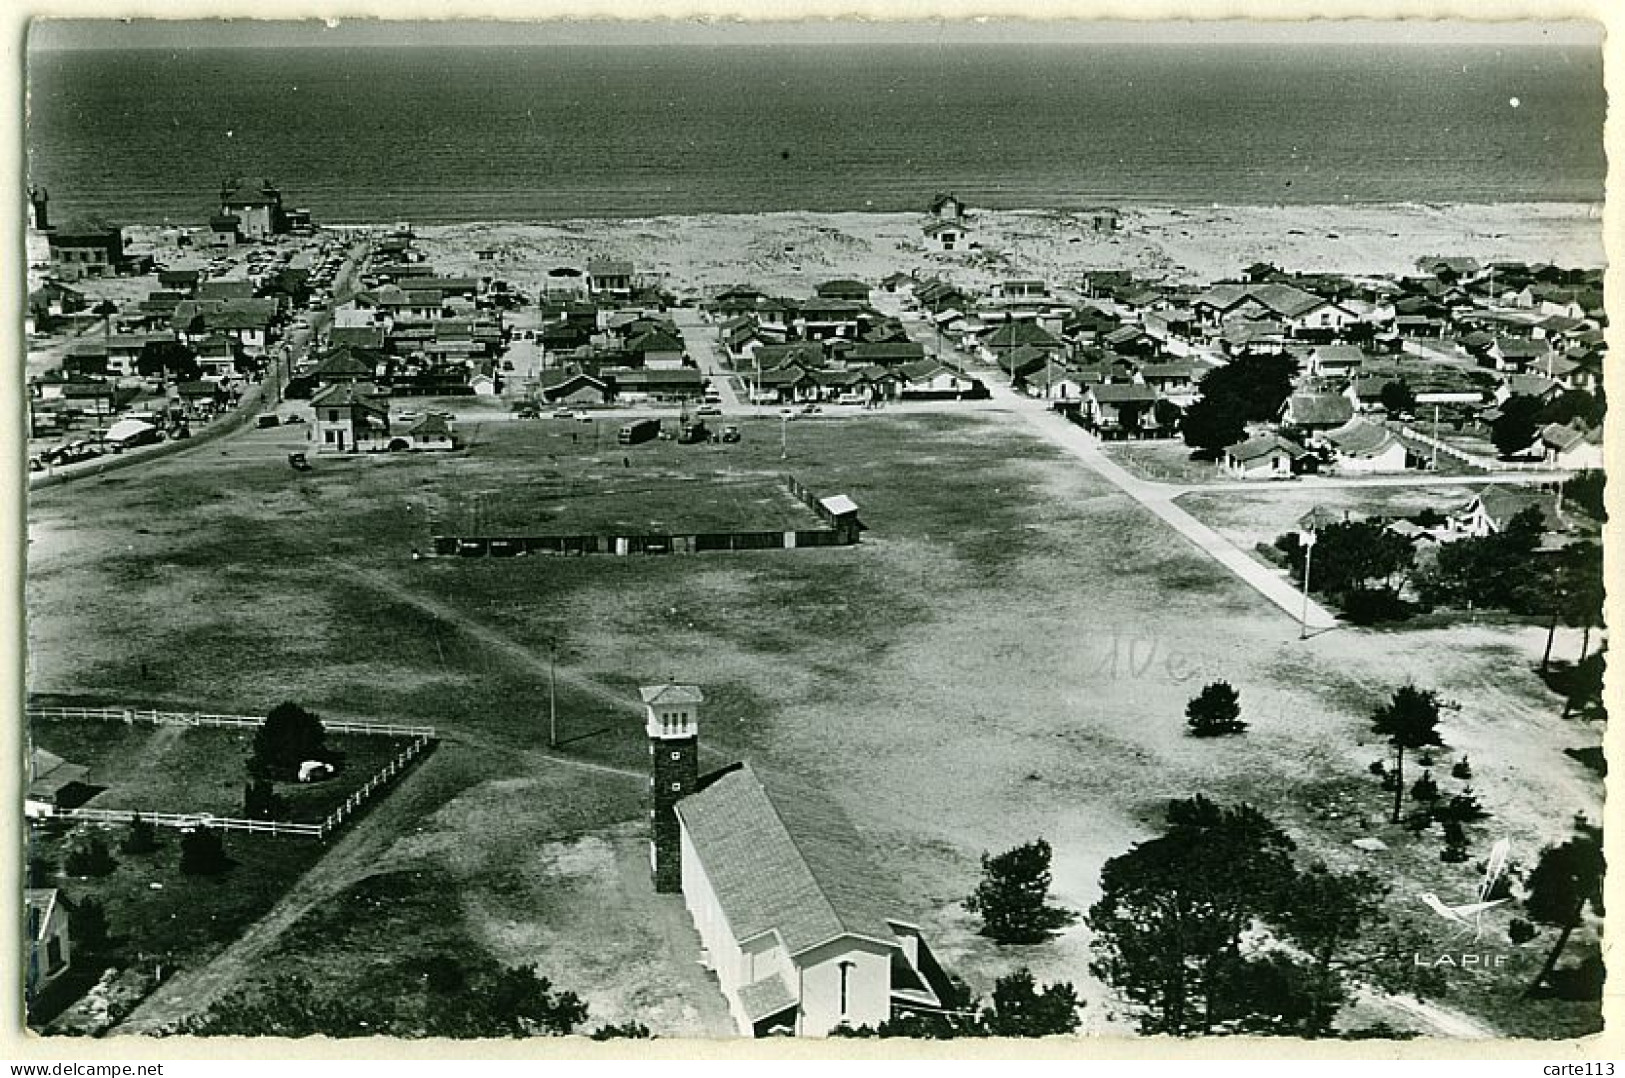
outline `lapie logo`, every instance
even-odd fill
[[[1479,943],[1484,931],[1484,914],[1511,901],[1510,897],[1490,898],[1505,875],[1510,844],[1507,839],[1500,839],[1493,846],[1482,878],[1471,901],[1455,904],[1447,904],[1434,892],[1424,892],[1419,896],[1421,903],[1437,916],[1457,929],[1450,939],[1452,945],[1471,933],[1473,944]],[[1431,957],[1419,953],[1414,956],[1416,966],[1438,968],[1443,967],[1474,970],[1494,969],[1505,961],[1505,955],[1472,951],[1447,951]]]

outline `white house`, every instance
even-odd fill
[[[1346,474],[1368,474],[1402,472],[1406,467],[1407,453],[1405,446],[1384,427],[1361,418],[1353,418],[1347,424],[1325,433],[1324,440],[1333,448],[1336,470]]]
[[[1288,478],[1301,468],[1300,463],[1311,457],[1308,451],[1290,440],[1273,433],[1264,433],[1245,440],[1225,449],[1222,465],[1225,471],[1234,477],[1246,479]]]
[[[953,251],[963,247],[967,233],[963,226],[954,221],[934,220],[924,226],[924,234],[929,248],[941,251]]]
[[[1569,425],[1549,424],[1540,431],[1540,442],[1546,463],[1562,468],[1579,470],[1603,468],[1602,428],[1585,431]]]
[[[27,963],[25,989],[27,998],[32,1000],[38,992],[68,969],[72,959],[68,906],[61,893],[56,888],[30,888],[25,890],[25,903],[27,914]]]

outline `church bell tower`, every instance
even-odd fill
[[[680,825],[674,808],[680,799],[696,790],[698,778],[698,710],[705,697],[697,686],[668,684],[641,688],[651,757],[651,869],[656,892],[678,894],[682,889]]]

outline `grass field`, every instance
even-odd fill
[[[747,421],[740,445],[702,447],[661,467],[709,477],[788,470],[815,492],[850,494],[869,529],[857,547],[642,558],[409,559],[422,499],[460,468],[495,490],[539,475],[620,473],[658,464],[542,421],[488,424],[466,457],[320,459],[308,476],[290,473],[275,431],[35,497],[30,522],[31,681],[36,690],[133,693],[186,706],[258,711],[290,697],[325,714],[433,723],[452,739],[412,783],[435,781],[440,813],[376,860],[376,874],[407,867],[460,912],[446,940],[536,962],[560,984],[586,993],[604,1017],[636,1014],[652,982],[677,993],[660,1020],[663,1032],[705,1032],[705,985],[695,983],[678,899],[650,896],[636,856],[640,779],[560,766],[545,755],[549,653],[557,656],[562,753],[640,773],[647,757],[635,706],[637,685],[677,678],[704,686],[703,761],[795,770],[828,790],[850,813],[946,963],[982,991],[1016,963],[1079,983],[1092,1033],[1124,1029],[1107,991],[1087,975],[1088,931],[1080,922],[1044,946],[1000,951],[979,936],[958,901],[974,887],[978,855],[1042,835],[1054,845],[1057,899],[1080,911],[1095,899],[1101,863],[1156,831],[1166,800],[1198,793],[1259,804],[1292,833],[1308,856],[1395,874],[1396,901],[1471,890],[1475,869],[1439,863],[1433,840],[1389,832],[1367,764],[1383,752],[1368,730],[1369,711],[1409,678],[1462,702],[1443,731],[1453,750],[1472,756],[1477,790],[1496,817],[1474,833],[1476,856],[1504,834],[1525,866],[1578,809],[1600,818],[1600,783],[1562,749],[1595,742],[1596,732],[1557,721],[1558,703],[1529,669],[1541,642],[1531,633],[1476,625],[1398,634],[1341,630],[1299,642],[1297,625],[1091,472],[992,413],[831,416],[788,424],[788,460],[781,464],[778,420]],[[1251,731],[1219,744],[1185,737],[1182,708],[1207,679],[1237,685]],[[1509,1008],[1507,983],[1465,980],[1449,1002],[1519,1032],[1550,1035],[1593,1026],[1596,1009],[1576,1006],[1531,1028]],[[318,960],[306,948],[267,954],[255,976],[297,960],[346,976],[347,942]],[[359,906],[339,939],[382,948]],[[1391,842],[1388,855],[1365,855],[1348,843],[1370,833]],[[430,913],[390,899],[408,927]],[[600,958],[643,947],[630,967]]]

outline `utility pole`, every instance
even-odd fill
[[[1300,641],[1308,637],[1307,620],[1310,601],[1310,579],[1312,560],[1312,553],[1317,537],[1315,529],[1307,529],[1298,535],[1305,552],[1305,560],[1303,584],[1303,601],[1300,622]]]

